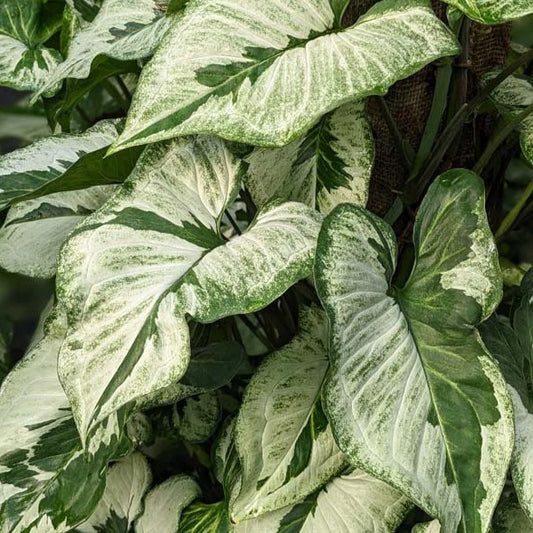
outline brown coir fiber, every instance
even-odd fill
[[[370,187],[369,209],[381,215],[385,214],[396,197],[395,191],[401,191],[407,176],[407,172],[402,162],[387,124],[377,98],[368,98],[368,112],[376,143],[376,159]],[[435,82],[436,66],[430,65],[408,79],[400,81],[393,86],[385,97],[386,102],[402,136],[417,151],[431,106]],[[470,53],[468,69],[468,93],[470,98],[478,89],[480,76],[493,68],[503,65],[509,47],[511,32],[510,25],[488,26],[472,23],[470,33]],[[486,142],[494,125],[494,117],[490,115],[481,115],[463,129],[463,136],[457,152],[445,162],[444,170],[448,167],[471,167],[479,154],[479,150]],[[354,0],[348,8],[344,21],[345,25],[351,25],[376,2],[372,0]],[[446,4],[439,1],[432,1],[433,6],[438,16],[444,21],[446,14]]]

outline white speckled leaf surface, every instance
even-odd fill
[[[125,131],[115,145],[116,149],[193,133],[212,133],[228,139],[261,146],[283,146],[304,134],[324,114],[345,103],[373,94],[383,94],[396,81],[410,75],[437,58],[458,54],[459,48],[453,34],[437,19],[427,0],[385,0],[377,4],[350,29],[335,30],[335,15],[328,0],[245,0],[192,0],[185,10],[183,18],[171,28],[151,61],[144,69],[129,113]]]
[[[155,487],[148,493],[144,502],[144,511],[142,515],[135,523],[135,533],[175,533],[182,530],[179,527],[181,512],[193,501],[201,496],[201,491],[199,486],[191,477],[184,475],[177,475],[171,477],[159,485]]]
[[[124,180],[133,163],[128,159],[110,164],[102,159],[106,149],[117,137],[122,125],[121,120],[102,120],[82,133],[53,135],[37,141],[26,147],[11,152],[0,157],[0,210],[17,201],[58,191],[77,189]]]
[[[443,175],[432,185],[419,210],[414,229],[416,260],[410,279],[401,291],[390,286],[396,262],[396,242],[391,228],[379,218],[360,208],[346,204],[337,207],[327,219],[320,234],[315,269],[318,292],[331,320],[331,354],[333,371],[325,389],[326,410],[339,446],[353,462],[396,487],[443,524],[443,532],[485,532],[504,483],[513,444],[513,426],[511,405],[502,376],[480,341],[475,326],[493,311],[502,294],[496,251],[484,212],[484,195],[481,180],[469,171],[457,170]]]
[[[140,452],[134,452],[113,464],[107,471],[105,489],[99,502],[93,513],[88,520],[76,528],[77,533],[93,533],[129,531],[135,519],[143,512],[143,498],[152,481],[152,474],[146,458]]]
[[[154,0],[105,0],[92,22],[82,25],[73,36],[69,46],[65,60],[52,69],[39,93],[39,94],[51,89],[67,78],[75,78],[80,79],[89,77],[92,62],[97,56],[102,55],[115,59],[124,61],[144,58],[152,54],[165,33],[170,21],[158,7]]]
[[[304,308],[300,314],[298,335],[290,344],[270,356],[256,372],[246,390],[234,430],[235,444],[242,468],[242,480],[239,493],[230,510],[232,521],[237,522],[296,503],[318,489],[340,471],[346,464],[345,459],[333,440],[330,428],[321,407],[320,394],[328,367],[327,352],[327,327],[325,314],[317,308]]]
[[[69,316],[69,332],[60,354],[60,378],[70,399],[77,424],[84,442],[91,427],[122,406],[165,390],[177,382],[187,369],[190,353],[186,313],[201,321],[213,321],[223,316],[250,312],[266,305],[310,272],[321,216],[302,204],[292,203],[271,206],[262,212],[244,234],[225,243],[218,232],[219,222],[225,208],[234,198],[240,185],[239,176],[241,164],[229,151],[222,140],[210,137],[181,139],[165,145],[156,145],[147,149],[130,178],[111,200],[79,226],[63,248],[58,269],[58,295]]]
[[[0,268],[32,277],[49,278],[55,275],[59,250],[70,232],[91,213],[100,207],[111,195],[117,187],[113,185],[91,187],[80,191],[54,193],[35,199],[23,201],[12,206],[8,212],[4,223],[0,230]]]
[[[256,205],[261,206],[273,198],[300,201],[312,207],[317,206],[321,212],[327,213],[336,205],[343,202],[349,202],[365,206],[367,201],[369,184],[374,158],[374,143],[370,126],[366,118],[364,103],[358,102],[344,105],[324,117],[303,137],[282,148],[256,148],[246,159],[248,165],[246,177],[246,184]]]
[[[96,505],[104,487],[101,474],[107,462],[123,453],[116,436],[119,432],[116,419],[109,420],[98,429],[101,446],[90,449],[88,457],[82,454],[80,441],[65,394],[57,377],[57,356],[65,334],[66,326],[64,317],[54,312],[44,325],[43,338],[34,345],[30,351],[5,379],[0,390],[0,417],[2,421],[2,430],[0,434],[0,530],[15,533],[35,531],[57,532],[68,531],[89,516]]]
[[[507,78],[491,93],[491,97],[501,112],[505,115],[515,116],[521,113],[527,107],[533,104],[533,79],[515,75]],[[520,141],[523,153],[526,159],[533,165],[533,115],[529,115],[521,123],[519,127],[520,131]],[[489,79],[499,73],[496,71],[488,74],[485,79]]]
[[[58,30],[61,24],[61,12],[57,5],[45,6],[43,0],[7,0],[2,3],[0,11],[0,84],[21,91],[32,91],[40,89],[44,86],[52,70],[62,59],[58,51],[43,45]],[[51,86],[52,92],[58,87]]]
[[[533,3],[529,0],[442,0],[459,9],[470,18],[484,24],[498,24],[525,16],[529,14],[533,13]]]

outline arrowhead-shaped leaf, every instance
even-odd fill
[[[331,327],[330,354],[333,370],[325,390],[325,407],[339,446],[352,462],[391,484],[440,521],[444,532],[486,532],[504,483],[513,445],[512,412],[503,377],[480,341],[476,326],[493,311],[501,296],[501,283],[496,250],[485,215],[483,185],[477,176],[467,170],[455,170],[442,176],[432,185],[419,209],[414,228],[415,265],[407,284],[400,291],[391,285],[397,254],[394,233],[385,222],[362,208],[346,204],[338,206],[326,219],[319,238],[315,271],[319,295],[329,315]]]
[[[44,327],[44,338],[40,340],[6,378],[0,390],[0,417],[2,424],[0,435],[0,530],[13,532],[42,531],[66,531],[86,519],[92,512],[104,488],[104,475],[106,463],[127,451],[127,444],[116,439],[119,433],[118,422],[114,417],[98,429],[101,446],[89,449],[87,455],[83,454],[80,441],[67,399],[57,377],[57,355],[65,333],[65,320],[59,315],[53,314]]]
[[[183,509],[187,507],[190,503],[201,496],[201,490],[195,481],[187,475],[176,475],[152,489],[147,495],[144,502],[144,511],[142,515],[135,523],[135,533],[175,533],[182,530],[180,520]]]
[[[159,9],[155,0],[105,0],[92,22],[84,25],[73,36],[68,49],[66,59],[55,67],[47,78],[46,83],[38,94],[51,90],[67,78],[86,78],[90,75],[92,62],[99,56],[105,56],[114,59],[124,61],[143,58],[151,55],[164,35],[168,26],[168,21],[163,12]]]
[[[412,505],[401,493],[358,469],[350,473],[336,477],[318,491],[292,506],[251,518],[234,525],[229,521],[225,502],[208,505],[197,503],[192,505],[183,512],[180,533],[248,533],[321,533],[330,532],[341,533],[366,532],[393,533],[405,517]]]
[[[335,443],[321,406],[320,395],[328,367],[326,322],[324,313],[316,308],[306,308],[300,315],[298,336],[287,346],[269,356],[254,375],[246,390],[236,423],[234,433],[235,444],[242,469],[242,481],[239,494],[230,509],[232,521],[236,522],[296,503],[318,489],[338,473],[347,463]]]
[[[133,151],[118,159],[110,158],[103,159],[106,149],[116,138],[121,128],[121,122],[116,120],[103,120],[81,134],[59,134],[42,139],[26,147],[0,157],[0,209],[19,201],[41,196],[55,192],[80,189],[96,185],[122,182],[132,170],[139,152]]]
[[[70,330],[60,353],[59,374],[68,396],[83,440],[94,425],[124,405],[175,384],[186,371],[190,353],[186,313],[197,320],[210,322],[229,315],[255,311],[267,305],[297,281],[308,275],[311,268],[321,216],[301,203],[274,205],[260,213],[245,233],[225,243],[218,231],[221,216],[238,191],[241,164],[218,138],[199,137],[151,147],[141,157],[132,175],[113,198],[78,227],[63,249],[58,269],[58,295],[68,312]]]
[[[144,69],[130,111],[125,131],[115,145],[117,149],[193,133],[213,133],[228,139],[261,146],[282,146],[304,134],[324,114],[345,103],[373,94],[384,94],[393,83],[412,74],[435,59],[458,53],[459,47],[451,33],[437,18],[426,0],[385,0],[375,5],[353,26],[347,29],[336,29],[334,12],[328,0],[274,0],[267,2],[260,0],[215,0],[207,2],[193,2],[185,9],[183,18],[173,25],[151,61]]]
[[[106,532],[127,533],[135,520],[142,512],[143,508],[142,500],[152,481],[152,474],[147,461],[141,453],[135,452],[113,464],[107,471],[105,489],[97,506],[89,519],[75,530],[80,533],[101,533]]]
[[[484,24],[500,24],[504,22],[525,16],[533,12],[533,3],[529,0],[443,0],[447,3],[459,9],[470,18]]]
[[[354,470],[353,472],[334,478],[319,491],[294,506],[269,513],[256,518],[239,523],[234,529],[234,533],[296,533],[333,532],[338,533],[367,532],[394,533],[413,505],[398,491],[360,470]]]
[[[62,6],[60,2],[52,1],[46,3],[42,0],[5,0],[0,11],[0,84],[19,90],[30,91],[41,89],[45,84],[51,71],[61,60],[60,52],[42,45],[60,28]],[[49,89],[55,90],[53,86]]]
[[[59,250],[73,228],[104,203],[117,187],[113,185],[93,187],[79,191],[55,193],[32,200],[23,201],[11,207],[0,230],[0,266],[8,271],[39,278],[49,278],[55,275]]]
[[[338,203],[349,202],[365,206],[367,201],[369,184],[374,158],[374,144],[370,127],[365,115],[364,104],[359,102],[345,105],[326,115],[303,137],[282,148],[256,148],[246,159],[248,164],[246,184],[256,205],[261,206],[273,198],[278,198],[303,202],[312,207],[317,206],[321,212],[327,213]]]

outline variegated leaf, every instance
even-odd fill
[[[135,533],[175,533],[182,530],[180,520],[183,509],[190,505],[193,501],[201,496],[201,490],[195,481],[187,475],[175,475],[151,490],[147,495],[144,502],[144,511],[142,515],[135,523]]]
[[[155,0],[104,0],[100,9],[91,23],[82,26],[77,33],[73,36],[68,49],[66,59],[55,67],[48,77],[45,84],[38,94],[51,90],[67,78],[87,78],[90,74],[93,61],[99,56],[105,56],[109,58],[124,61],[143,58],[151,55],[164,35],[168,26],[169,20],[159,8]]]
[[[66,3],[72,10],[79,19],[81,23],[89,23],[93,21],[103,3],[103,0],[66,0]]]
[[[69,332],[60,354],[59,372],[83,440],[94,425],[122,406],[175,384],[187,369],[190,349],[186,313],[198,321],[213,321],[228,315],[252,312],[268,304],[310,271],[321,217],[303,204],[289,203],[271,206],[260,214],[244,234],[225,243],[217,230],[221,216],[238,191],[240,164],[220,139],[209,137],[181,139],[169,144],[150,147],[141,158],[132,175],[117,194],[97,212],[86,219],[64,246],[58,268],[58,295],[69,314]]]
[[[171,28],[151,61],[144,69],[129,114],[125,131],[115,145],[117,149],[193,133],[213,133],[228,139],[261,146],[283,146],[304,134],[324,114],[345,103],[373,94],[383,94],[395,82],[412,74],[435,59],[458,53],[459,47],[451,32],[439,21],[426,0],[385,0],[375,5],[353,26],[347,29],[336,29],[335,14],[329,0],[273,0],[266,2],[259,0],[197,0],[189,3],[181,20]]]
[[[533,521],[533,396],[531,392],[533,388],[533,269],[529,269],[523,279],[514,307],[511,324],[500,317],[493,317],[483,325],[481,330],[486,346],[497,359],[507,380],[514,407],[516,435],[511,471],[518,499],[527,516]]]
[[[460,10],[470,18],[484,24],[500,24],[504,22],[522,17],[527,15],[533,13],[533,3],[529,0],[444,0],[444,1]]]
[[[218,533],[222,531],[229,533],[304,533],[351,533],[358,532],[393,533],[405,517],[412,505],[407,498],[384,483],[359,470],[334,478],[320,490],[292,506],[258,516],[233,525],[229,521],[224,502],[210,505],[194,504],[185,510],[180,528],[180,533]]]
[[[320,120],[304,137],[281,148],[257,148],[245,159],[248,163],[246,184],[256,205],[261,206],[273,198],[300,201],[327,213],[338,203],[349,202],[365,206],[367,201],[369,185],[374,155],[374,144],[371,129],[366,117],[364,103],[351,103],[340,107]]]
[[[112,157],[103,159],[106,149],[118,135],[122,122],[115,120],[103,120],[81,134],[61,134],[48,137],[35,142],[29,146],[0,157],[0,209],[16,202],[60,191],[74,190],[101,184],[107,184],[123,181],[131,170],[138,155],[138,151],[131,152],[123,158],[116,159]]]
[[[42,0],[5,0],[0,10],[0,84],[19,90],[30,91],[41,89],[45,84],[51,71],[61,60],[60,52],[42,45],[60,28],[62,5],[58,2],[51,2],[47,4]]]
[[[493,533],[533,533],[533,522],[529,520],[518,502],[515,494],[511,493],[503,497],[495,512],[492,528]],[[438,531],[434,533],[440,533]]]
[[[334,478],[319,491],[292,507],[266,514],[254,519],[244,521],[234,528],[235,533],[284,533],[290,531],[296,533],[320,533],[324,532],[347,533],[359,532],[394,533],[413,505],[398,491],[360,470],[356,470],[350,473]]]
[[[221,414],[220,403],[216,392],[209,392],[187,398],[180,402],[168,407],[163,408],[152,414],[152,418],[156,433],[165,438],[177,438],[193,443],[202,443],[206,441],[215,433]]]
[[[67,399],[57,377],[57,355],[65,333],[65,318],[54,312],[44,326],[44,338],[40,340],[6,378],[0,390],[0,417],[2,424],[0,435],[0,530],[13,533],[35,531],[67,531],[86,519],[92,512],[104,488],[103,474],[108,461],[117,457],[127,451],[127,443],[118,441],[118,419],[114,417],[98,428],[100,446],[88,449],[86,454],[82,453],[80,441]]]
[[[440,525],[438,520],[432,520],[434,521],[424,523],[422,524],[418,524],[412,528],[412,533],[441,533]]]
[[[432,185],[419,209],[414,228],[415,265],[408,281],[401,290],[391,286],[396,260],[396,243],[393,231],[385,222],[362,208],[345,204],[337,207],[326,220],[320,234],[315,269],[317,289],[331,322],[330,353],[333,370],[325,389],[325,406],[338,444],[351,461],[400,490],[432,516],[439,519],[445,532],[486,532],[504,483],[513,445],[513,414],[503,377],[480,341],[476,326],[493,311],[500,299],[502,289],[496,250],[485,214],[483,184],[475,174],[465,170],[455,170],[444,174]]]
[[[491,94],[491,98],[503,114],[514,116],[518,115],[529,106],[533,105],[533,79],[514,75],[506,78]],[[533,165],[533,114],[525,118],[520,125],[520,141],[523,153],[526,159]],[[487,75],[485,79],[489,79],[497,75],[498,71],[493,71]]]
[[[232,522],[236,522],[293,504],[315,491],[337,474],[347,463],[337,447],[321,406],[320,395],[328,367],[326,342],[327,338],[325,315],[316,308],[304,308],[300,315],[299,334],[290,344],[269,356],[254,375],[246,390],[236,423],[234,432],[235,444],[242,469],[242,481],[239,493],[230,510]]]
[[[8,271],[41,278],[49,278],[55,275],[59,250],[73,228],[104,203],[117,187],[113,185],[93,187],[79,191],[55,193],[35,199],[20,202],[11,207],[0,230],[0,266]]]
[[[142,500],[152,481],[152,474],[147,461],[141,453],[135,452],[113,464],[107,471],[105,489],[97,506],[89,519],[75,530],[80,533],[97,533],[110,532],[125,533],[129,531],[135,519],[141,514],[143,509]]]
[[[195,503],[185,509],[182,515],[182,519],[180,525],[179,533],[232,533],[235,529],[230,522],[226,507],[225,502],[220,502],[212,504]]]

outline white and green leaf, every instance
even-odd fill
[[[86,78],[90,75],[93,62],[99,56],[105,56],[109,58],[124,61],[140,59],[150,56],[154,51],[166,31],[169,21],[158,7],[156,0],[105,0],[92,22],[82,25],[72,37],[65,60],[57,65],[50,73],[45,84],[38,94],[58,86],[65,78],[74,78],[79,79]]]
[[[304,202],[312,207],[317,206],[321,212],[329,212],[335,205],[344,202],[366,205],[374,156],[374,144],[370,126],[366,118],[364,104],[359,102],[344,105],[325,116],[303,137],[282,148],[256,148],[246,159],[248,166],[246,178],[246,184],[256,205],[261,206],[274,198]]]
[[[62,59],[58,51],[43,45],[61,26],[61,12],[62,6],[58,3],[51,2],[47,4],[42,0],[5,0],[0,11],[0,84],[20,91],[32,91],[41,89],[46,83],[51,71]],[[57,87],[51,86],[52,93]]]
[[[338,30],[334,11],[329,0],[274,0],[267,3],[260,0],[197,0],[189,3],[181,20],[170,29],[150,63],[144,68],[128,117],[125,130],[115,145],[115,149],[196,133],[212,133],[228,139],[266,147],[283,146],[303,135],[326,113],[343,104],[374,94],[384,94],[393,83],[412,74],[437,58],[458,54],[459,48],[454,35],[437,19],[427,0],[385,0],[375,5],[352,27]]]
[[[147,495],[144,502],[144,511],[140,518],[135,522],[135,533],[175,533],[182,530],[180,520],[183,510],[195,500],[201,496],[201,491],[197,483],[191,477],[184,475],[176,475],[152,489]]]
[[[494,316],[483,325],[481,330],[485,344],[498,361],[507,381],[514,408],[516,435],[511,468],[513,481],[520,504],[528,517],[533,521],[533,396],[531,392],[533,384],[532,376],[533,360],[533,270],[530,269],[524,276],[513,310],[511,323],[498,316]]]
[[[75,530],[80,533],[95,533],[113,531],[126,533],[143,510],[143,498],[150,486],[152,479],[151,471],[147,461],[141,453],[136,452],[121,459],[110,467],[107,472],[105,489],[97,506],[89,519]]]
[[[316,308],[304,308],[300,314],[299,333],[291,343],[269,356],[254,375],[244,394],[243,402],[236,421],[234,432],[235,445],[239,458],[242,471],[242,481],[236,478],[240,485],[240,492],[230,507],[231,521],[237,522],[294,504],[317,490],[339,472],[347,463],[335,443],[321,406],[320,395],[328,367],[327,350],[327,326],[324,313]]]
[[[108,184],[123,181],[132,169],[139,152],[131,152],[124,158],[117,159],[109,158],[103,159],[106,149],[117,137],[121,128],[121,122],[116,120],[103,120],[81,134],[60,134],[41,139],[28,146],[12,152],[0,157],[0,209],[16,202],[41,196],[55,192],[79,189],[96,185]]]
[[[49,278],[55,275],[59,250],[73,228],[103,204],[117,187],[113,185],[103,185],[77,191],[55,193],[30,200],[22,201],[11,207],[0,230],[0,268],[32,277]]]
[[[59,372],[84,442],[92,427],[122,406],[175,385],[186,371],[190,358],[189,335],[186,314],[199,321],[213,321],[228,315],[252,312],[265,306],[310,272],[321,217],[307,206],[295,203],[273,205],[261,212],[245,233],[227,242],[220,237],[218,228],[221,216],[238,191],[241,163],[228,150],[221,139],[198,137],[150,147],[140,159],[135,170],[119,192],[98,211],[79,226],[63,248],[58,269],[58,296],[68,312],[70,329],[60,354]]]
[[[445,173],[430,188],[419,210],[414,229],[416,260],[410,279],[401,290],[391,287],[396,261],[396,243],[393,231],[385,222],[362,208],[346,204],[337,207],[325,221],[319,239],[315,269],[317,289],[331,322],[330,353],[333,369],[325,389],[325,406],[338,444],[351,461],[400,490],[432,516],[439,519],[445,532],[486,532],[504,483],[513,445],[513,413],[503,377],[481,342],[476,326],[491,313],[499,302],[501,290],[497,253],[484,211],[484,196],[482,181],[470,171],[458,170]]]
[[[470,18],[481,23],[490,25],[499,24],[525,16],[529,14],[533,13],[533,4],[528,0],[443,0],[447,3],[460,10]]]
[[[0,435],[0,530],[13,532],[42,531],[66,531],[88,518],[99,500],[105,485],[104,473],[107,462],[128,451],[127,443],[119,441],[118,419],[114,418],[109,420],[99,428],[101,446],[92,448],[84,455],[68,402],[57,376],[57,355],[65,334],[65,318],[55,311],[44,326],[44,336],[10,373],[4,381],[0,390],[0,417],[2,421],[2,431]]]
[[[191,443],[202,443],[207,441],[215,432],[221,416],[221,409],[219,399],[215,392],[208,392],[199,395],[191,396],[178,403],[160,410],[152,415],[152,419],[156,427],[156,433],[165,438],[174,438],[182,439]]]
[[[433,521],[415,525],[412,530],[412,533],[441,533],[440,525],[438,520],[433,520]]]
[[[533,79],[517,75],[513,75],[506,78],[491,94],[491,98],[496,105],[503,114],[512,117],[518,115],[529,106],[533,105]],[[533,165],[533,114],[529,114],[519,125],[521,147],[525,158]],[[493,71],[484,78],[487,80],[497,75],[498,71]]]
[[[492,528],[493,533],[533,533],[533,523],[524,512],[517,499],[516,494],[510,493],[503,496],[495,512]]]
[[[89,23],[93,21],[103,3],[103,0],[66,0],[66,4],[71,8],[82,24]]]
[[[224,502],[208,505],[197,503],[186,509],[183,516],[180,532],[187,533],[216,533],[220,531],[231,533],[320,533],[328,532],[343,533],[361,532],[394,533],[413,505],[401,493],[358,469],[350,473],[334,478],[321,489],[292,506],[251,518],[233,525],[229,521]]]

